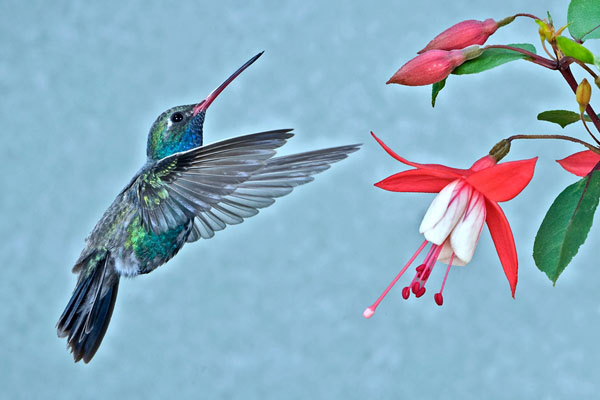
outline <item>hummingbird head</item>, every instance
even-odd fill
[[[147,152],[147,157],[151,160],[158,160],[175,153],[184,151],[203,145],[203,125],[207,109],[220,93],[242,72],[259,58],[264,53],[262,52],[253,57],[235,72],[201,102],[197,104],[177,106],[169,109],[161,114],[153,124],[148,135]]]

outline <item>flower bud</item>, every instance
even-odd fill
[[[585,77],[578,86],[576,92],[576,99],[579,105],[580,109],[580,113],[583,114],[586,108],[589,103],[591,95],[591,86]]]
[[[464,52],[460,50],[453,50],[449,51],[441,50],[430,50],[412,59],[402,66],[386,83],[395,83],[410,86],[419,86],[431,84],[438,82],[444,79],[458,66],[465,62],[466,58]]]
[[[485,43],[489,36],[495,32],[500,25],[491,18],[484,21],[470,20],[463,21],[445,30],[428,43],[425,48],[418,52],[418,54],[431,50],[448,50],[461,49],[474,44],[481,45]]]
[[[545,41],[552,42],[555,33],[554,30],[553,26],[550,24],[545,20],[535,20],[535,21],[539,26],[538,32],[542,43]]]

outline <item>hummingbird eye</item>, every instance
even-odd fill
[[[173,123],[181,122],[184,118],[182,113],[181,112],[177,112],[173,114],[172,114],[170,118]]]

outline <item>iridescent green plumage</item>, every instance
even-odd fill
[[[127,228],[127,232],[129,236],[124,245],[125,250],[133,249],[136,257],[140,262],[140,272],[143,273],[148,270],[148,263],[153,260],[166,260],[172,257],[177,250],[182,246],[181,237],[181,233],[185,228],[185,224],[180,225],[161,233],[155,233],[143,226],[139,217],[136,217]]]
[[[173,257],[185,243],[210,238],[218,231],[257,214],[259,209],[273,204],[276,198],[288,194],[297,186],[313,180],[313,175],[321,172],[359,148],[356,144],[274,158],[276,150],[293,136],[289,130],[277,130],[242,136],[203,146],[203,124],[206,110],[214,99],[237,75],[258,58],[259,54],[248,62],[199,104],[174,107],[161,114],[153,124],[148,137],[147,162],[118,195],[86,240],[86,245],[72,271],[79,274],[75,290],[57,325],[59,337],[66,336],[75,360],[89,362],[99,347],[111,317],[121,276],[134,276],[150,272]]]

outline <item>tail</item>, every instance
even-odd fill
[[[98,349],[106,332],[112,314],[118,291],[119,277],[109,265],[110,252],[93,252],[74,267],[74,272],[80,270],[78,282],[71,298],[57,324],[57,332],[59,337],[67,337],[67,344],[71,351],[76,363],[82,359],[86,364],[90,361]]]

